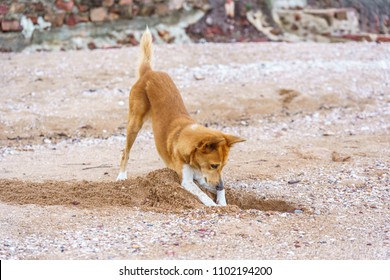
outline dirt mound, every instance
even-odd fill
[[[139,207],[146,210],[150,210],[168,212],[175,212],[185,210],[201,208],[205,206],[193,195],[185,190],[180,186],[179,179],[176,173],[169,169],[165,168],[151,172],[144,177],[131,178],[125,181],[113,182],[67,181],[48,181],[41,183],[17,180],[12,180],[4,179],[0,180],[0,200],[8,203],[19,204],[35,204],[43,206],[52,205],[77,206],[83,208],[118,207]],[[230,206],[224,207],[224,212],[236,212],[242,209],[255,209],[267,211],[292,212],[297,208],[282,200],[268,200],[260,199],[252,194],[230,189],[226,189],[227,200]]]

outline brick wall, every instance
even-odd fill
[[[1,32],[20,32],[23,28],[21,24],[21,19],[24,16],[35,25],[42,25],[53,28],[65,25],[72,26],[82,23],[89,22],[97,22],[95,23],[114,21],[122,19],[131,19],[136,16],[153,17],[158,17],[167,16],[180,11],[185,8],[194,9],[203,9],[207,8],[208,0],[193,0],[189,1],[181,0],[57,0],[53,1],[41,0],[30,1],[20,0],[8,0],[0,2],[0,28]]]

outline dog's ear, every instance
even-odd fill
[[[231,147],[233,144],[246,141],[246,139],[236,136],[228,134],[224,134],[224,136],[228,146]]]
[[[196,149],[204,153],[209,153],[215,150],[220,142],[225,141],[225,138],[221,137],[209,137],[202,139],[198,144]]]

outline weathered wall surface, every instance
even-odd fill
[[[390,0],[234,0],[60,0],[51,1],[47,0],[0,0],[0,51],[20,51],[26,48],[37,50],[55,49],[110,48],[125,44],[136,45],[142,32],[147,24],[151,28],[156,41],[169,43],[178,42],[200,42],[204,41],[221,42],[271,41],[332,41],[338,36],[344,39],[386,41],[388,37],[373,37],[364,33],[379,34],[390,34]]]
[[[335,7],[333,8],[347,7],[355,9],[359,15],[360,21],[359,19],[360,29],[366,32],[384,34],[389,34],[390,30],[390,0],[307,0],[309,5],[320,8],[326,8]]]
[[[87,0],[58,0],[54,1],[42,0],[27,1],[23,0],[8,0],[0,2],[0,51],[15,50],[20,50],[32,44],[40,44],[47,42],[60,45],[64,48],[103,47],[112,46],[116,44],[138,44],[134,36],[134,31],[144,29],[147,24],[154,26],[160,24],[171,24],[185,23],[189,24],[199,19],[210,7],[208,0]],[[161,27],[157,32],[156,37],[168,42],[172,42],[174,38]],[[104,42],[91,40],[86,38],[98,38],[105,37]],[[178,38],[185,42],[187,38]],[[176,37],[184,37],[183,33]]]

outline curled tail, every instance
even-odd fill
[[[140,77],[148,71],[152,69],[151,65],[153,53],[153,49],[152,44],[153,39],[148,27],[147,27],[141,38],[140,43],[141,54],[138,66],[138,77]]]

